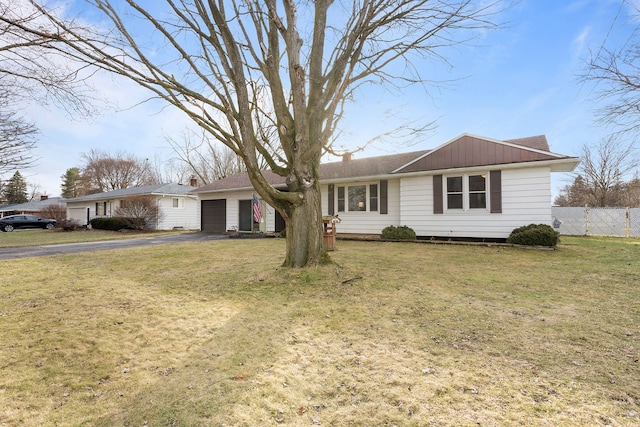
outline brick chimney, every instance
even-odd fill
[[[48,199],[48,195],[41,195],[40,198],[41,201],[47,200]]]
[[[190,186],[195,187],[199,186],[198,185],[198,181],[196,177],[195,176],[191,176],[190,179]]]
[[[342,156],[342,161],[346,162],[351,160],[352,158],[353,153],[344,153]]]

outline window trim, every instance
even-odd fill
[[[347,207],[349,210],[349,212],[368,212],[369,207],[367,202],[368,186],[365,184],[359,184],[357,185],[351,185],[347,187]],[[357,204],[358,209],[351,209],[352,205],[354,205]]]
[[[371,213],[386,214],[386,182],[380,181],[364,181],[362,182],[355,182],[342,185],[335,184],[332,191],[333,183],[329,187],[329,207],[332,203],[331,197],[333,191],[335,195],[335,207],[337,213]],[[364,187],[364,210],[349,210],[350,199],[349,197],[350,193],[349,188]],[[376,201],[377,205],[375,210],[371,210],[372,200]],[[372,197],[372,188],[375,188],[376,195]]]
[[[491,205],[491,175],[489,171],[475,171],[456,174],[448,174],[442,176],[442,208],[443,212],[452,213],[460,213],[475,212],[480,213],[485,212],[489,213]],[[470,191],[469,180],[471,176],[483,176],[485,181],[485,186],[484,191]],[[462,177],[462,191],[452,193],[448,191],[448,178]],[[485,194],[485,206],[478,208],[470,208],[470,198],[471,194]],[[448,196],[451,194],[462,194],[462,208],[449,208],[449,201]]]
[[[469,210],[487,210],[489,205],[488,200],[488,173],[482,173],[478,174],[469,174],[467,177],[468,192],[466,200],[468,201],[469,206]],[[471,190],[471,177],[476,177],[474,176],[479,176],[483,179],[484,187],[483,191],[475,190]],[[484,194],[484,207],[471,207],[471,195],[479,195]]]
[[[379,183],[372,183],[368,185],[368,212],[379,212],[380,208],[380,198]],[[373,193],[375,188],[375,196]]]

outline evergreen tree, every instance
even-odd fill
[[[66,170],[65,174],[61,176],[62,181],[61,188],[62,192],[61,194],[63,198],[72,198],[81,196],[85,194],[84,188],[82,180],[82,176],[79,168],[73,167]]]
[[[3,190],[4,199],[10,204],[20,203],[24,203],[28,202],[27,191],[27,183],[23,176],[17,171],[10,179],[6,181]]]

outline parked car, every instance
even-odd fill
[[[10,232],[16,229],[34,228],[51,229],[55,228],[56,220],[52,219],[46,219],[31,215],[12,215],[6,217],[0,218],[0,229],[4,232]]]

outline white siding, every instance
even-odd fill
[[[226,199],[226,230],[238,229],[239,223],[239,200],[252,200],[253,195],[257,193],[247,190],[245,191],[238,191],[226,193],[208,193],[199,194],[199,200],[207,200]],[[275,228],[275,209],[262,200],[263,220],[260,227],[260,231],[270,233],[274,232]],[[198,207],[197,212],[198,223],[201,224],[201,211]]]
[[[193,197],[167,195],[158,198],[158,203],[161,213],[161,217],[157,228],[161,230],[170,230],[179,227],[190,230],[200,230],[199,215],[199,202]],[[178,207],[173,207],[173,199],[178,199]]]
[[[186,229],[200,230],[199,213],[199,204],[197,200],[192,197],[167,195],[162,197],[157,198],[161,213],[162,218],[155,228],[162,230],[170,230],[176,227],[182,227]],[[67,202],[67,217],[76,219],[83,225],[87,225],[86,214],[86,209],[89,208],[90,214],[90,220],[96,217],[96,202],[100,205],[101,210],[107,201],[107,210],[106,215],[98,215],[105,217],[111,217],[116,215],[116,211],[120,205],[121,199],[111,199],[86,202]],[[180,201],[179,208],[172,208],[172,199],[177,197]]]
[[[532,223],[542,223],[551,225],[551,189],[549,168],[528,168],[502,170],[502,213],[491,213],[487,210],[446,211],[442,214],[433,214],[433,176],[427,176],[403,178],[401,184],[402,212],[401,223],[413,228],[419,236],[490,238],[506,238],[514,228]]]
[[[378,192],[380,195],[380,185],[379,181],[366,181],[354,183],[335,184],[334,199],[335,214],[337,214],[342,221],[336,226],[337,233],[381,234],[382,229],[390,225],[400,225],[400,180],[389,180],[387,198],[388,214],[380,214],[380,209],[377,211],[338,212],[338,206],[337,199],[339,186],[378,184]],[[323,215],[328,215],[328,185],[321,185],[322,199],[322,211]]]
[[[378,234],[388,225],[400,226],[405,225],[413,228],[418,236],[459,237],[476,238],[506,238],[514,228],[532,223],[551,224],[551,192],[550,171],[548,167],[532,167],[521,169],[502,169],[502,213],[492,213],[488,210],[446,211],[442,214],[433,214],[433,179],[432,175],[408,177],[388,180],[388,214],[381,214],[377,211],[338,212],[338,186],[380,184],[377,180],[335,184],[334,197],[335,212],[342,220],[337,226],[337,233]],[[247,190],[222,193],[199,194],[199,200],[226,199],[226,230],[239,226],[239,200],[250,200],[254,192]],[[275,209],[263,202],[263,212],[266,223],[261,230],[273,233],[275,225]],[[328,215],[328,185],[324,183],[321,187],[322,207],[322,215]],[[197,208],[197,221],[200,225],[200,208]],[[490,206],[489,199],[486,206]]]

